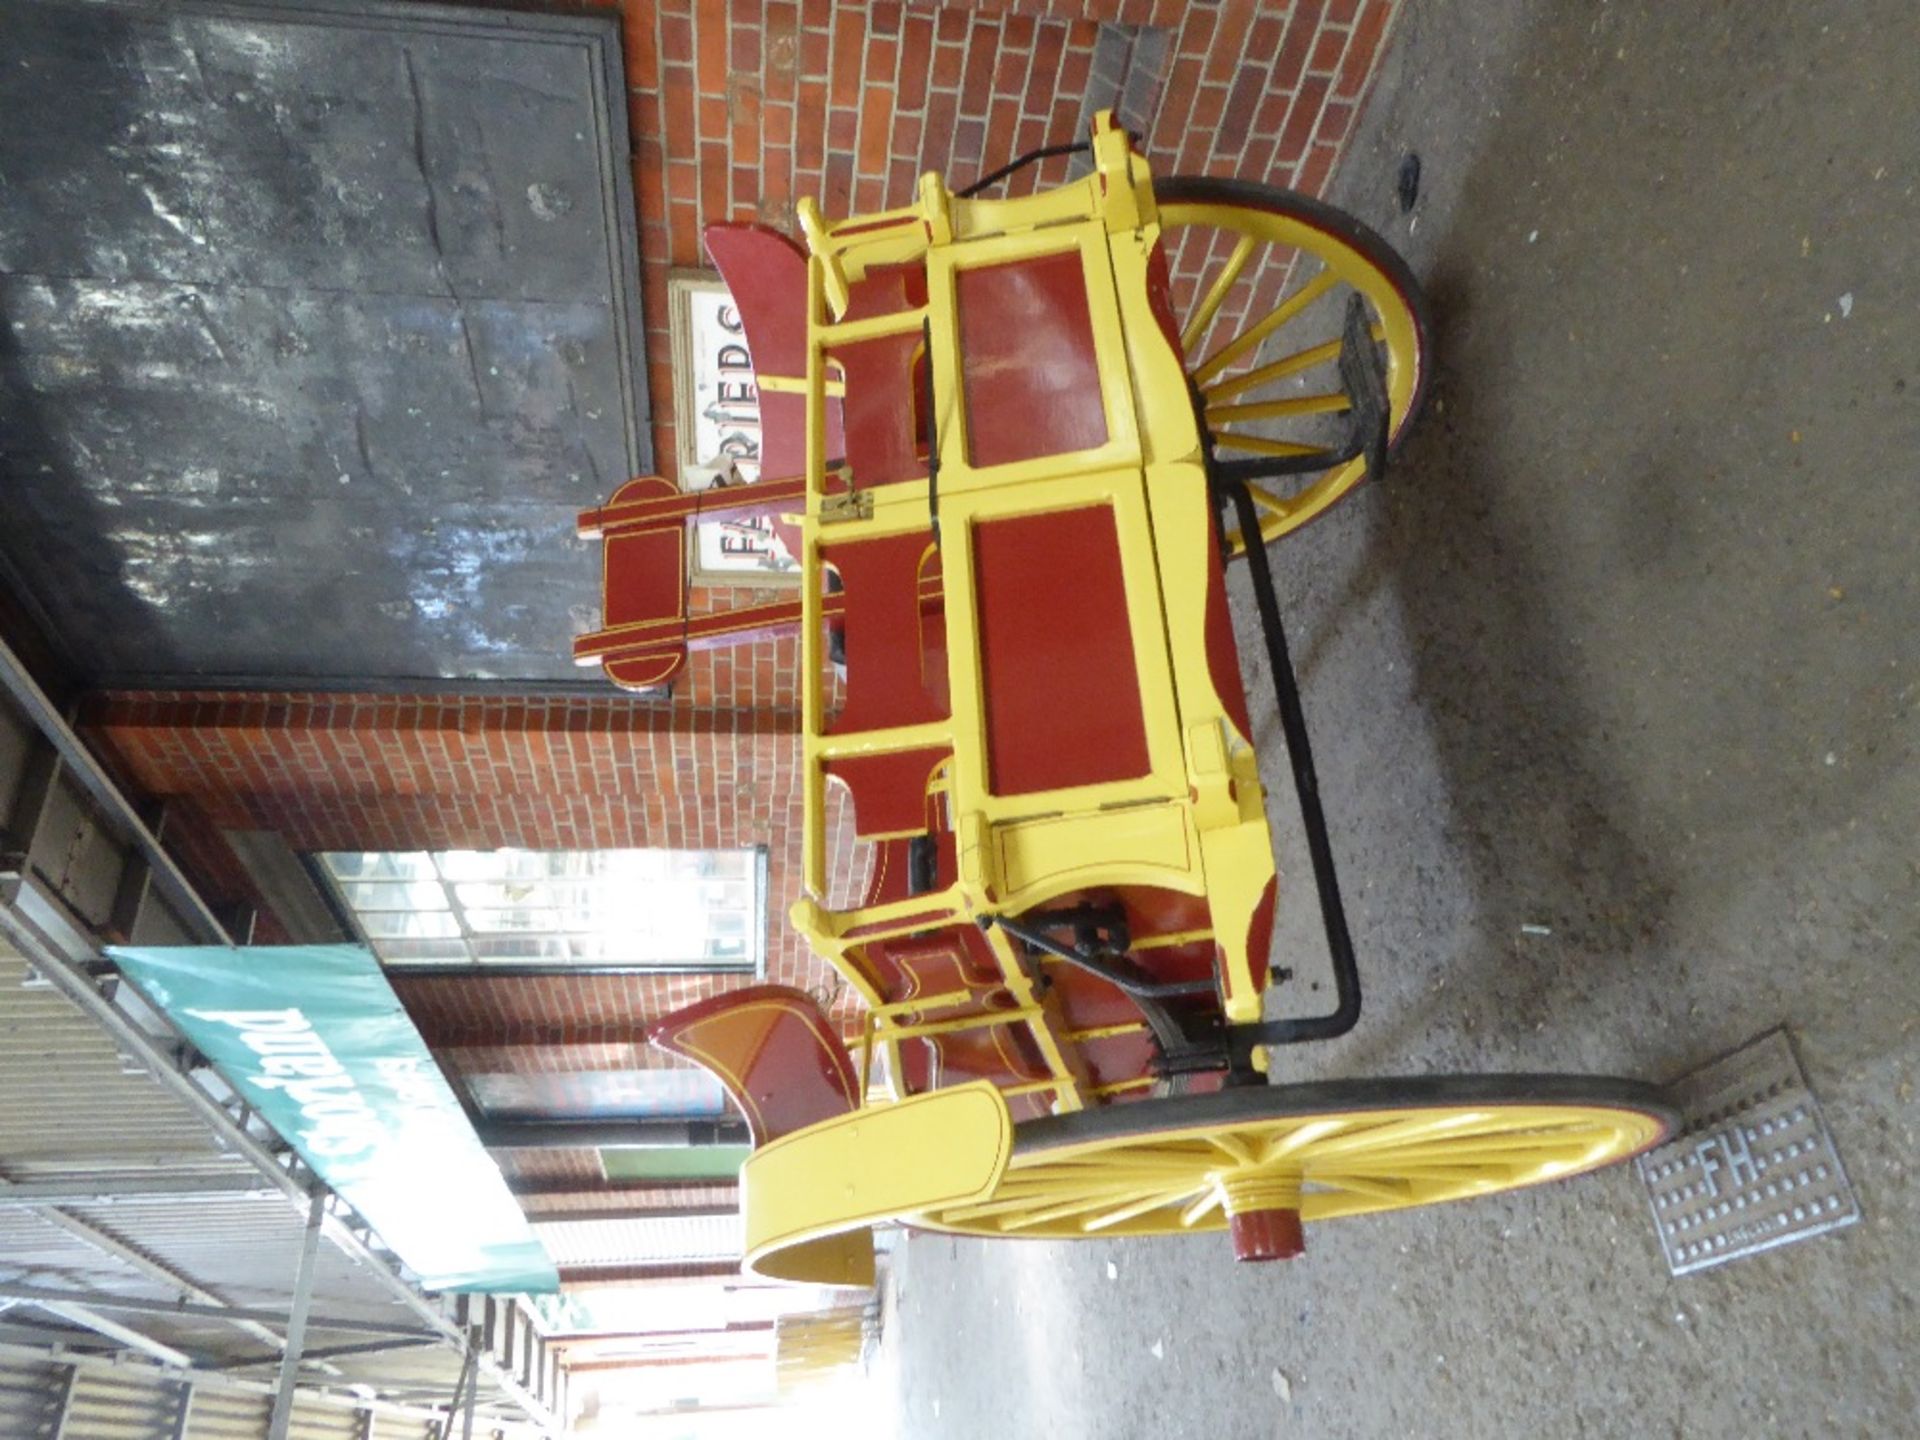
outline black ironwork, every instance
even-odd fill
[[[1377,478],[1385,469],[1390,411],[1384,366],[1372,337],[1365,300],[1356,293],[1348,299],[1339,364],[1353,419],[1347,444],[1334,454],[1224,461],[1216,458],[1200,395],[1194,396],[1209,484],[1218,506],[1232,505],[1247,559],[1328,948],[1337,1003],[1330,1013],[1229,1026],[1226,1032],[1230,1071],[1239,1079],[1253,1077],[1253,1048],[1333,1038],[1354,1028],[1361,1010],[1360,980],[1312,755],[1309,732],[1251,486],[1257,479],[1329,468],[1364,454],[1369,475]]]
[[[937,421],[935,411],[935,391],[930,320],[923,320],[923,392],[928,440],[927,471],[930,528],[935,549],[940,549],[941,538],[938,502],[938,479],[940,464]]]
[[[1028,165],[1064,155],[1089,152],[1091,148],[1090,142],[1083,141],[1045,146],[1026,153],[975,181],[963,189],[954,192],[957,198],[972,198],[983,190],[1021,170]]]
[[[1369,475],[1377,476],[1385,471],[1390,405],[1383,369],[1379,364],[1364,298],[1357,291],[1349,297],[1345,315],[1338,366],[1350,406],[1351,425],[1346,440],[1336,451],[1316,450],[1293,456],[1259,456],[1222,460],[1209,454],[1209,478],[1216,482],[1250,482],[1285,476],[1324,472],[1364,455]]]

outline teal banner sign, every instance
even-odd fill
[[[113,948],[110,952],[124,974],[173,1022],[334,1191],[350,1203],[429,1290],[548,1293],[558,1290],[557,1272],[372,954],[356,945],[276,947]]]

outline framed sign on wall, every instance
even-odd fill
[[[678,467],[683,490],[751,482],[759,477],[760,436],[758,394],[742,321],[723,282],[705,271],[675,271],[668,279]],[[749,585],[797,582],[799,567],[765,517],[700,523],[692,528],[692,577],[695,583]]]

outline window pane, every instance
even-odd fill
[[[374,943],[374,951],[382,960],[392,964],[447,963],[466,963],[472,958],[467,943],[461,940],[385,940]]]
[[[555,964],[745,969],[758,963],[764,940],[763,864],[755,850],[716,852],[665,850],[538,851],[507,849],[427,852],[332,852],[319,859],[382,957],[392,963]]]
[[[604,902],[605,892],[601,883],[590,881],[525,881],[511,880],[495,883],[459,883],[453,887],[462,908],[477,909],[529,906],[542,907],[587,907]]]
[[[507,875],[514,856],[523,852],[501,851],[453,851],[436,853],[433,857],[442,876],[451,880],[499,878]]]
[[[444,886],[436,882],[346,882],[341,885],[342,893],[356,911],[421,910],[443,910],[449,908]]]
[[[322,857],[332,873],[342,879],[399,879],[434,878],[434,869],[429,855],[419,852],[384,852],[380,853],[334,852]]]
[[[684,951],[674,955],[668,955],[648,947],[637,946],[627,937],[600,935],[571,935],[566,939],[574,958],[580,962],[604,965],[637,965],[679,962],[684,963],[697,957]]]
[[[469,930],[474,934],[503,933],[556,932],[556,912],[550,909],[514,908],[490,910],[472,910],[465,912]]]
[[[467,1074],[461,1078],[476,1105],[490,1118],[525,1117],[564,1118],[718,1118],[729,1111],[721,1084],[707,1072],[692,1067],[650,1070],[612,1070],[533,1075],[505,1072]]]
[[[461,933],[457,920],[450,912],[364,912],[359,915],[360,923],[370,939],[397,938],[458,937]]]
[[[565,943],[557,938],[537,936],[495,936],[477,936],[471,943],[475,957],[482,963],[550,963],[563,962],[570,957]]]

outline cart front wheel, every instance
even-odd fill
[[[1374,336],[1384,349],[1390,447],[1400,440],[1420,409],[1431,371],[1430,327],[1421,291],[1409,268],[1384,240],[1354,217],[1305,195],[1245,181],[1179,176],[1155,182],[1163,244],[1175,277],[1175,306],[1188,373],[1199,394],[1216,452],[1224,459],[1239,455],[1291,457],[1327,452],[1350,406],[1337,375],[1345,300],[1355,292],[1365,298]],[[1364,457],[1336,462],[1289,495],[1255,486],[1263,537],[1268,543],[1323,514],[1366,474]],[[1245,546],[1236,530],[1230,537],[1236,552]]]
[[[1513,1075],[1364,1080],[1236,1089],[1086,1110],[1018,1125],[1009,1166],[996,1192],[985,1201],[915,1218],[915,1223],[972,1235],[1053,1238],[1175,1234],[1226,1230],[1240,1260],[1290,1259],[1304,1250],[1303,1223],[1492,1194],[1588,1172],[1639,1154],[1670,1136],[1678,1119],[1660,1088],[1625,1078]]]

